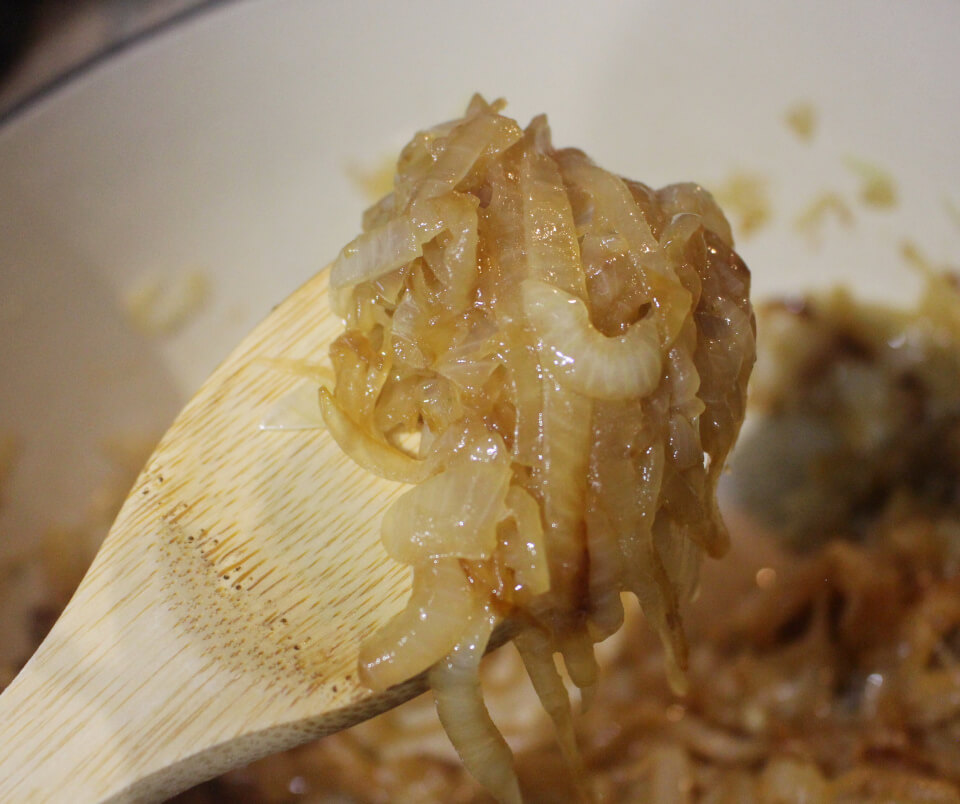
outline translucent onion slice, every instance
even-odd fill
[[[498,354],[501,344],[495,324],[480,315],[466,320],[466,324],[462,326],[448,348],[437,360],[434,369],[452,382],[460,389],[474,393],[479,393],[494,370],[502,364],[502,357]]]
[[[511,478],[510,466],[504,461],[487,463],[460,459],[440,473],[426,480],[397,499],[384,515],[382,527],[382,541],[389,556],[403,563],[416,565],[428,559],[450,557],[480,560],[491,558],[497,545],[496,525],[506,512],[504,504]]]
[[[701,186],[694,183],[678,183],[659,189],[656,194],[666,215],[672,217],[687,213],[691,213],[707,228],[719,236],[728,247],[733,248],[733,239],[729,223],[710,193]]]
[[[518,486],[511,486],[505,500],[508,511],[516,526],[509,539],[505,540],[502,546],[505,564],[515,572],[515,584],[533,596],[547,592],[550,587],[549,567],[539,505],[529,492]]]
[[[544,282],[527,279],[522,284],[524,311],[541,345],[541,352],[558,380],[578,392],[593,398],[608,400],[633,398],[646,396],[656,388],[660,380],[662,366],[656,325],[652,317],[646,317],[634,323],[623,335],[610,338],[597,331],[590,322],[588,309],[582,300]]]
[[[524,239],[523,202],[518,179],[520,155],[515,147],[503,155],[502,161],[494,164],[490,172],[490,200],[488,205],[481,209],[480,228],[489,269],[480,271],[480,286],[482,298],[493,306],[497,320],[503,324],[523,319],[518,289],[520,283],[527,275],[527,262]]]
[[[653,531],[656,526],[657,504],[665,470],[665,451],[662,443],[655,442],[638,457],[637,475],[642,482],[631,482],[618,489],[618,479],[627,472],[610,471],[614,464],[604,474],[604,503],[611,515],[610,520],[615,525],[623,559],[624,581],[627,589],[636,595],[646,618],[660,637],[666,653],[668,680],[678,694],[685,689],[686,645],[678,612],[678,590],[671,580],[654,543]]]
[[[435,219],[432,226],[426,226],[412,215],[394,219],[373,230],[360,235],[343,249],[332,265],[330,283],[334,290],[381,277],[421,256],[423,245],[433,239],[441,231],[442,223]]]
[[[567,293],[582,299],[586,299],[586,278],[581,260],[571,204],[556,163],[546,152],[550,148],[549,133],[545,117],[539,116],[531,122],[528,136],[533,138],[535,146],[526,151],[521,162],[520,176],[523,216],[523,236],[529,276],[558,287]]]
[[[702,551],[698,540],[689,535],[690,530],[696,531],[700,523],[689,529],[665,523],[665,526],[655,526],[653,533],[654,544],[666,572],[680,600],[688,600],[694,595],[699,578],[699,570]]]
[[[325,425],[344,452],[361,467],[372,473],[390,480],[412,484],[421,482],[435,472],[437,467],[428,460],[418,460],[405,454],[385,441],[376,438],[361,428],[337,403],[326,388],[321,388],[319,392],[320,408]]]
[[[673,463],[676,468],[681,470],[701,466],[703,462],[703,454],[698,431],[695,426],[695,422],[681,415],[674,413],[670,416],[668,427],[669,438],[668,445]]]
[[[679,212],[672,217],[662,233],[660,241],[661,247],[673,263],[680,264],[684,258],[684,252],[688,244],[695,234],[700,231],[704,224],[703,220],[697,215],[686,212]]]
[[[696,400],[699,408],[703,410],[703,403],[697,399],[700,388],[701,380],[690,349],[676,346],[668,352],[667,361],[666,381],[669,385],[671,407],[678,408]]]
[[[596,166],[581,152],[570,149],[556,153],[565,183],[577,186],[593,200],[592,226],[605,233],[618,235],[623,239],[629,257],[637,269],[650,301],[655,307],[662,344],[669,345],[673,341],[690,311],[692,298],[690,292],[683,287],[624,181],[618,177]]]
[[[470,623],[455,646],[429,673],[429,681],[434,693],[439,718],[448,736],[468,771],[502,804],[522,804],[522,797],[514,768],[511,750],[491,719],[483,700],[479,676],[479,666],[497,619],[486,606]]]
[[[412,293],[404,293],[393,313],[390,330],[391,342],[396,359],[402,363],[416,369],[426,369],[430,364],[433,356],[424,348],[421,337],[424,327],[424,322],[429,318],[422,305],[418,303],[416,295]]]
[[[599,669],[589,632],[584,624],[578,623],[563,631],[558,642],[568,675],[581,692],[581,710],[586,711],[592,701],[596,691],[599,675]]]
[[[521,465],[534,466],[539,462],[541,455],[540,443],[542,420],[542,373],[536,347],[530,334],[517,327],[511,327],[505,338],[501,353],[511,390],[511,401],[515,410],[514,445],[514,461]]]
[[[569,695],[554,661],[554,648],[547,633],[535,628],[522,629],[515,637],[514,641],[539,700],[550,717],[554,725],[559,745],[578,785],[582,788],[586,775],[583,762],[576,740]],[[592,800],[591,796],[584,800]]]
[[[580,581],[587,556],[583,536],[583,511],[587,489],[587,474],[593,434],[592,427],[593,400],[558,385],[550,376],[542,384],[542,460],[534,469],[535,492],[542,499],[544,523],[550,548],[548,555],[554,602],[560,609],[571,609],[580,605]]]
[[[316,385],[308,381],[299,385],[278,399],[266,413],[260,423],[260,430],[281,431],[296,431],[324,429],[325,425],[319,404]]]
[[[445,230],[450,230],[453,239],[446,248],[448,258],[460,271],[456,271],[456,282],[471,284],[476,271],[476,216],[477,198],[452,192],[445,197],[414,202],[407,213],[357,237],[342,250],[331,266],[330,287],[335,290],[382,277],[422,256],[424,246]]]
[[[656,617],[649,617],[645,608],[644,612],[653,623],[658,620],[657,629],[665,654],[667,679],[673,691],[679,695],[687,694],[688,680],[685,674],[688,663],[688,646],[684,631],[679,609],[681,591],[675,579],[671,577],[653,538],[645,546],[648,555],[645,563],[658,592],[657,611]],[[654,521],[654,531],[669,527],[669,524],[663,517]]]
[[[605,512],[593,500],[588,505],[586,520],[587,545],[589,560],[589,573],[588,582],[590,605],[590,625],[595,641],[600,641],[618,631],[624,620],[624,611],[621,599],[621,591],[624,587],[621,564],[622,557],[614,528]]]
[[[523,133],[516,122],[494,113],[491,106],[469,117],[448,134],[443,143],[437,143],[441,155],[421,181],[415,192],[414,199],[434,198],[453,191],[468,174],[483,154],[492,155],[504,150],[518,140]]]
[[[467,625],[481,610],[458,560],[441,559],[415,567],[411,596],[405,609],[362,643],[359,655],[361,681],[369,688],[380,691],[414,677],[447,656],[461,638]]]
[[[425,262],[444,289],[444,303],[448,310],[461,310],[469,303],[477,278],[478,219],[477,210],[479,203],[476,197],[466,194],[452,193],[446,196],[430,201],[430,205],[444,222],[443,228],[436,241],[440,249],[424,250]],[[415,209],[419,207],[420,202],[416,202]]]

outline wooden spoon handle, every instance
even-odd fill
[[[101,554],[84,584],[39,651],[0,699],[0,800],[31,802],[70,800],[85,802],[155,798],[179,786],[177,776],[200,777],[229,762],[227,746],[219,751],[210,746],[208,723],[223,716],[217,705],[234,700],[228,689],[242,680],[226,676],[216,662],[193,649],[171,620],[172,611],[156,606],[160,583],[151,545],[146,551],[131,540]],[[192,739],[200,750],[191,756],[184,751]]]
[[[126,555],[102,554],[86,583],[28,666],[0,698],[0,802],[91,802],[156,801],[229,769],[357,722],[423,690],[422,677],[392,692],[390,699],[372,697],[345,679],[343,693],[331,695],[331,710],[303,718],[303,708],[292,704],[285,687],[266,688],[259,673],[236,673],[234,663],[222,661],[216,652],[198,651],[193,634],[177,625],[178,611],[154,605],[162,581],[150,551],[137,551],[133,542],[125,543]],[[109,583],[96,582],[109,573]]]
[[[357,647],[367,635],[403,607],[409,589],[408,572],[389,561],[378,542],[381,513],[402,488],[356,468],[325,432],[260,432],[265,411],[304,381],[267,365],[263,357],[318,358],[340,325],[327,314],[326,277],[320,274],[277,308],[212,376],[182,412],[144,469],[78,592],[39,650],[0,698],[0,802],[85,802],[157,800],[227,769],[370,717],[424,689],[422,677],[375,697],[356,678]]]

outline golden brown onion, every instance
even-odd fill
[[[748,272],[731,249],[729,227],[710,195],[694,184],[655,191],[595,166],[581,151],[553,149],[545,117],[536,117],[525,130],[477,96],[464,117],[419,133],[401,153],[393,193],[366,212],[363,232],[334,262],[330,286],[346,330],[330,348],[337,382],[320,392],[323,418],[343,449],[364,467],[391,479],[418,484],[396,501],[383,518],[383,540],[390,556],[414,568],[414,591],[407,609],[366,644],[360,658],[364,680],[380,689],[429,668],[443,723],[466,764],[503,801],[519,795],[508,752],[481,703],[476,668],[494,623],[510,620],[533,683],[556,727],[565,756],[575,772],[582,767],[574,740],[569,696],[553,656],[561,655],[566,674],[588,699],[598,680],[593,644],[614,632],[623,620],[620,593],[633,591],[668,650],[670,679],[680,688],[687,655],[679,608],[694,590],[701,551],[722,554],[726,536],[713,499],[717,478],[742,421],[746,380],[755,355]]]

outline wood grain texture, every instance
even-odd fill
[[[372,476],[354,465],[324,431],[267,432],[258,428],[267,410],[304,380],[270,366],[263,358],[323,359],[341,324],[328,312],[326,271],[292,295],[238,347],[182,412],[146,466],[74,599],[30,662],[0,698],[0,802],[87,802],[156,801],[237,765],[350,725],[404,700],[424,688],[420,678],[377,697],[359,685],[356,674],[357,648],[364,637],[402,608],[410,590],[407,570],[388,560],[378,540],[382,513],[404,487]]]

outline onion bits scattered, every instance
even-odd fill
[[[538,695],[555,723],[561,748],[576,771],[578,759],[567,689],[553,657],[560,653],[568,676],[587,699],[599,676],[592,645],[617,631],[623,620],[621,592],[633,592],[667,648],[670,680],[682,688],[687,650],[678,609],[694,590],[700,556],[724,554],[728,540],[714,501],[718,478],[744,416],[746,383],[755,357],[755,322],[749,300],[749,272],[733,250],[729,225],[709,194],[697,185],[679,183],[657,191],[606,172],[576,149],[554,149],[545,117],[536,117],[526,129],[499,113],[504,105],[474,97],[464,117],[417,134],[399,156],[393,192],[364,213],[364,232],[344,249],[331,267],[332,298],[346,329],[330,348],[336,383],[320,392],[324,422],[345,451],[368,471],[413,485],[383,517],[383,540],[389,556],[413,567],[413,591],[406,609],[364,644],[359,662],[365,684],[380,690],[427,670],[442,723],[469,770],[502,802],[521,800],[510,750],[486,713],[477,668],[495,626],[507,620]]]

